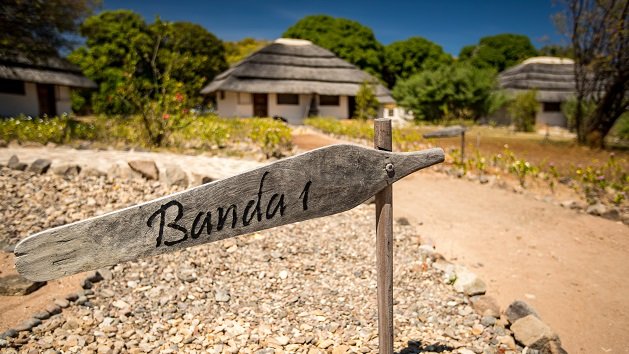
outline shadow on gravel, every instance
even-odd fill
[[[414,341],[412,340],[407,342],[407,346],[398,352],[395,353],[400,354],[412,354],[428,352],[435,353],[450,352],[456,348],[445,345],[438,344],[422,345],[421,341]]]

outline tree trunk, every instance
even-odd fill
[[[596,108],[591,117],[586,122],[582,136],[585,140],[586,144],[592,147],[597,147],[604,148],[604,140],[617,120],[627,109],[624,97],[627,91],[629,83],[629,78],[616,78],[613,84],[609,86],[601,100],[598,103]]]

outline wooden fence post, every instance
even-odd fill
[[[376,209],[376,239],[377,261],[377,292],[378,314],[379,354],[393,354],[393,250],[392,185],[389,185],[375,195]],[[374,121],[374,147],[379,150],[392,151],[392,130],[391,119],[385,118],[379,118]],[[395,167],[390,163],[383,167],[390,173],[395,173]]]
[[[461,133],[461,161],[464,162],[465,162],[465,131],[464,129]]]

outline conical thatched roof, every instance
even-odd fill
[[[520,64],[506,70],[499,74],[498,78],[499,84],[504,90],[515,92],[537,89],[538,93],[538,100],[550,102],[555,101],[564,101],[574,94],[575,90],[574,69],[574,63],[571,59],[550,57],[535,57],[526,60]]]
[[[221,90],[257,93],[281,93],[304,94],[341,95],[355,96],[361,83],[366,80],[375,81],[373,77],[347,62],[337,57],[331,52],[308,41],[282,38],[256,52],[217,76],[209,85],[202,89],[201,93],[208,94]],[[394,102],[388,89],[378,83],[376,87],[376,95],[381,103]]]
[[[18,54],[0,56],[0,78],[14,80],[46,84],[53,84],[73,87],[90,88],[95,88],[96,84],[87,78],[81,73],[80,69],[62,58],[56,56],[42,57],[34,59]]]

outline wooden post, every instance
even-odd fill
[[[462,131],[461,134],[461,161],[464,162],[465,162],[465,131]]]
[[[393,354],[393,241],[392,194],[392,185],[389,185],[375,195],[376,209],[376,239],[377,261],[377,292],[378,314],[379,348],[379,354]],[[379,118],[374,121],[374,147],[379,150],[392,151],[392,130],[391,119]],[[391,173],[395,173],[395,166],[388,164],[384,168]]]

